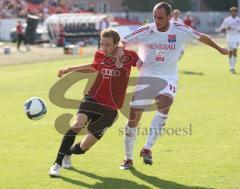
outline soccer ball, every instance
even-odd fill
[[[42,118],[46,115],[47,111],[46,106],[44,101],[38,97],[33,97],[29,99],[25,102],[24,107],[25,112],[28,118],[32,120],[38,120]]]

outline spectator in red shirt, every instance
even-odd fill
[[[17,50],[20,51],[20,47],[22,42],[24,42],[24,44],[26,48],[27,51],[31,50],[30,49],[27,43],[25,36],[25,31],[23,30],[25,30],[21,21],[18,21],[16,27],[17,43]]]
[[[192,18],[191,12],[187,12],[187,13],[183,20],[185,25],[190,26],[188,27],[194,28],[194,23],[195,21],[193,16]]]

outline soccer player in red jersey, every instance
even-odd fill
[[[117,116],[117,110],[122,107],[125,96],[130,74],[131,66],[136,67],[140,61],[138,55],[132,51],[124,50],[124,54],[119,60],[112,55],[116,53],[118,48],[118,44],[120,40],[120,37],[118,33],[112,29],[106,29],[101,32],[101,50],[96,51],[93,63],[88,65],[64,68],[59,71],[58,76],[61,77],[65,74],[73,72],[97,72],[96,78],[90,89],[81,102],[75,122],[71,128],[66,132],[62,140],[54,165],[50,168],[49,175],[57,177],[59,176],[60,167],[71,168],[71,154],[83,154],[91,148],[103,135],[107,128],[111,126]],[[82,141],[73,145],[77,134],[82,130],[85,125],[87,125],[87,134],[83,137]]]

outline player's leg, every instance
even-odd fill
[[[168,113],[173,102],[177,87],[177,80],[169,80],[167,85],[164,89],[160,91],[158,96],[156,98],[156,102],[158,109],[151,123],[149,132],[146,143],[140,153],[140,156],[142,156],[145,164],[152,164],[152,156],[151,149],[152,147],[156,142],[158,138],[161,134],[161,131],[166,122],[168,115]]]
[[[66,137],[66,142],[68,138],[68,140],[69,144],[65,143],[66,146],[63,149],[63,150],[65,153],[65,155],[62,161],[62,167],[65,168],[70,168],[72,167],[71,160],[71,154],[68,154],[70,148],[73,144],[75,140],[76,136],[87,124],[88,121],[89,123],[89,115],[84,113],[79,113],[77,117],[77,121],[75,122],[73,126],[69,131],[69,132],[73,131],[73,134],[67,138]],[[61,145],[60,150],[62,146],[63,145]],[[61,161],[61,160],[62,159],[58,160]]]
[[[70,160],[71,163],[71,155],[73,154],[78,155],[85,154],[97,141],[101,139],[106,130],[107,130],[108,126],[104,125],[104,122],[101,127],[103,126],[104,128],[100,132],[99,129],[94,130],[93,134],[92,132],[91,134],[92,130],[87,133],[81,141],[75,144],[68,150],[67,155],[65,155],[63,162],[66,161],[68,161],[68,165]],[[64,168],[71,168],[68,166]],[[94,127],[98,127],[97,125]],[[94,131],[98,130],[97,132]]]
[[[88,119],[87,115],[83,114],[84,113],[79,113],[75,122],[71,128],[67,131],[62,140],[55,163],[62,165],[62,161],[65,155],[69,149],[73,144],[75,140],[76,136],[81,130],[88,121]]]
[[[127,169],[132,166],[133,154],[134,143],[135,143],[137,132],[137,128],[142,115],[142,112],[145,110],[151,109],[151,106],[154,105],[153,101],[154,101],[160,90],[164,88],[167,84],[167,82],[159,78],[151,77],[140,76],[138,80],[138,84],[137,84],[131,105],[129,120],[125,128],[125,133],[124,137],[125,141],[125,159],[120,167],[122,169]]]
[[[237,60],[237,48],[236,46],[233,50],[233,56],[232,65],[233,73],[235,73],[235,67]]]
[[[113,123],[117,116],[117,111],[115,110],[111,110],[101,105],[100,105],[95,106],[95,107],[97,114],[94,113],[89,116],[91,119],[88,125],[88,132],[84,137],[81,142],[79,142],[74,145],[68,150],[67,154],[70,155],[74,154],[78,155],[83,154],[87,151],[99,140],[100,140],[106,131]],[[98,114],[101,113],[101,115]]]
[[[231,50],[229,52],[229,60],[230,72],[233,73],[234,73],[234,54],[233,56],[234,52],[235,51]]]
[[[133,152],[134,144],[136,140],[137,132],[137,128],[142,115],[143,110],[141,109],[135,108],[131,108],[128,122],[125,128],[124,136],[125,146],[125,158],[122,163],[120,167],[120,169],[128,169],[133,166]]]
[[[76,144],[71,147],[68,153],[69,155],[74,154],[78,155],[83,154],[91,148],[100,138],[96,138],[92,133],[88,132],[81,141],[81,142],[76,143]]]
[[[78,134],[89,121],[94,119],[98,119],[99,115],[96,115],[95,110],[98,105],[91,97],[87,96],[85,96],[82,101],[79,108],[77,118],[75,122],[72,127],[68,130],[63,138],[62,143],[61,143],[55,163],[50,170],[50,175],[53,176],[59,176],[59,170],[62,165],[65,169],[71,167],[71,161],[70,154],[68,153],[73,144],[77,134]]]
[[[152,158],[151,148],[156,142],[158,138],[161,134],[161,130],[165,124],[168,116],[168,113],[173,102],[173,98],[169,96],[167,95],[169,94],[162,94],[157,97],[157,102],[158,110],[155,115],[151,123],[149,132],[146,143],[140,153],[140,157],[141,155],[145,164],[149,164],[151,165],[153,163]]]
[[[118,113],[117,110],[114,110],[107,107],[94,101],[94,100],[88,97],[85,99],[89,101],[87,102],[83,102],[80,107],[83,111],[87,111],[86,113],[88,116],[88,120],[89,120],[87,128],[89,132],[83,139],[82,142],[80,142],[74,145],[67,153],[68,155],[75,154],[80,154],[84,153],[98,140],[103,136],[108,127],[110,127],[113,123],[116,118]]]
[[[62,166],[62,163],[65,156],[73,144],[75,140],[76,136],[81,130],[88,121],[88,116],[82,113],[79,113],[75,122],[71,128],[66,132],[63,138],[55,161],[49,172],[50,176],[59,176],[60,167]],[[66,165],[65,166],[66,168]]]
[[[22,35],[19,34],[18,36],[17,43],[17,49],[20,50],[20,48],[23,38],[22,40]]]
[[[169,94],[162,94],[157,97],[157,102],[158,110],[155,115],[151,123],[150,130],[147,140],[147,141],[144,147],[146,149],[151,149],[151,148],[155,143],[158,137],[161,133],[161,130],[164,125],[165,125],[167,117],[168,117],[168,113],[173,102],[173,97],[169,96]]]
[[[233,52],[236,50],[234,50],[236,43],[237,42],[234,42],[230,41],[229,43],[228,41],[229,56],[229,60],[230,72],[234,74],[235,72],[235,68],[234,70],[235,66],[236,59],[234,55],[235,54],[237,54]]]

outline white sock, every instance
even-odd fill
[[[234,57],[233,56],[229,57],[229,59],[230,69],[234,69],[234,65],[233,67],[234,63]]]
[[[124,158],[129,159],[131,159],[132,161],[133,157],[133,148],[136,138],[137,132],[137,128],[131,128],[127,125],[125,128],[125,153],[126,157]]]
[[[164,114],[160,112],[157,112],[154,117],[151,123],[149,132],[148,136],[147,141],[144,147],[146,149],[151,149],[151,148],[155,143],[157,139],[160,135],[161,133],[161,129],[165,124],[167,118],[167,114]]]

